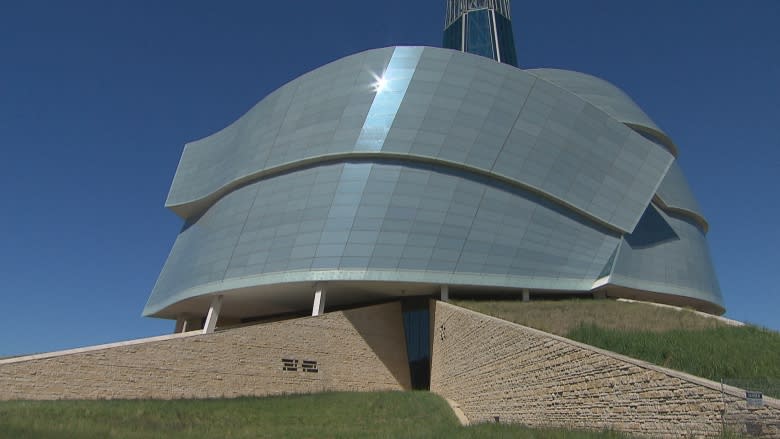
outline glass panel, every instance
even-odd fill
[[[381,151],[411,81],[422,52],[422,48],[408,47],[397,47],[394,52],[382,79],[385,85],[381,88],[377,85],[375,89],[375,97],[367,116],[365,122],[355,146],[355,151]]]
[[[466,15],[466,52],[475,54],[490,58],[496,59],[493,47],[493,35],[491,28],[490,11],[486,9],[471,12]]]
[[[406,299],[402,301],[402,310],[412,388],[416,390],[428,390],[430,386],[430,322],[429,301],[428,297]]]
[[[462,23],[463,19],[462,17],[457,20],[450,26],[444,31],[443,47],[445,48],[457,50],[462,51]]]
[[[498,38],[499,50],[502,58],[500,62],[514,66],[517,66],[517,58],[512,27],[511,22],[506,18],[499,14],[495,14]]]

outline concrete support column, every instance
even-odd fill
[[[220,294],[219,296],[214,297],[211,304],[207,315],[205,324],[203,330],[203,334],[213,333],[216,327],[217,322],[221,309],[223,298]]]
[[[525,302],[529,302],[530,300],[530,290],[528,289],[523,289],[522,292],[522,301]]]
[[[205,318],[186,314],[183,317],[183,324],[181,330],[182,333],[186,332],[197,331],[202,330],[204,326]]]
[[[181,333],[185,332],[186,324],[187,321],[185,316],[180,314],[177,318],[175,327],[174,334],[179,333]]]
[[[450,301],[449,300],[449,289],[448,285],[442,285],[441,288],[441,293],[440,300],[446,302]]]
[[[312,316],[318,316],[324,314],[324,309],[326,297],[326,287],[322,284],[317,284],[315,288],[315,292],[313,305],[312,312]]]
[[[196,316],[188,313],[184,313],[177,316],[175,331],[174,333],[183,333],[191,331],[197,331],[203,328],[204,319],[202,317]]]

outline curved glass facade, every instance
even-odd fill
[[[528,72],[559,86],[581,97],[621,122],[631,127],[639,134],[654,142],[667,148],[673,155],[677,156],[677,148],[672,141],[638,105],[624,92],[612,84],[604,80],[585,73],[556,69],[529,69]]]
[[[341,59],[294,80],[268,96],[235,123],[214,135],[186,146],[166,204],[185,220],[143,314],[170,318],[189,313],[199,314],[211,294],[224,295],[223,316],[239,318],[310,309],[314,282],[329,283],[328,298],[341,306],[435,293],[441,285],[469,294],[521,291],[583,293],[605,288],[614,296],[630,290],[631,296],[680,303],[711,312],[723,312],[722,301],[706,245],[705,231],[665,205],[657,188],[665,181],[664,197],[672,204],[691,206],[690,195],[680,188],[680,178],[668,176],[676,161],[668,149],[637,134],[621,114],[639,115],[636,105],[624,95],[610,98],[616,103],[609,112],[601,98],[591,103],[582,92],[587,81],[581,79],[577,94],[527,71],[466,54],[435,48],[402,47],[373,50]],[[379,89],[371,72],[384,72],[385,86]],[[604,89],[603,81],[594,77],[594,88]]]

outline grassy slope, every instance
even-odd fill
[[[629,437],[615,433],[583,433],[558,430],[530,430],[515,426],[488,424],[464,428],[460,426],[444,400],[429,392],[388,392],[384,393],[331,393],[312,395],[224,400],[148,401],[65,401],[43,402],[0,402],[0,438],[289,438],[356,438],[360,437],[413,438],[443,437],[456,438],[615,439]]]
[[[640,303],[630,303],[607,300],[582,300],[575,300],[521,302],[519,301],[453,301],[453,304],[474,310],[486,314],[565,337],[572,331],[583,325],[595,325],[601,328],[625,331],[638,331],[661,332],[672,330],[695,330],[716,328],[726,325],[717,320],[703,317],[686,310],[679,311]]]
[[[609,301],[576,300],[552,302],[484,301],[460,301],[455,304],[483,313],[567,337],[584,343],[713,380],[761,391],[770,396],[780,397],[780,333],[753,327],[732,327],[685,310],[679,311],[644,304]]]

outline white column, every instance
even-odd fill
[[[186,317],[183,315],[179,315],[177,318],[174,333],[181,333],[185,332],[186,324]]]
[[[522,294],[522,301],[525,302],[529,302],[530,300],[530,290],[528,289],[523,289]]]
[[[315,292],[313,305],[312,312],[312,316],[318,316],[324,314],[324,309],[326,297],[326,290],[325,286],[321,284],[317,284],[315,288]]]
[[[222,304],[223,296],[220,295],[213,298],[209,309],[204,327],[202,331],[204,335],[205,334],[213,333],[215,329],[221,308]]]
[[[449,300],[449,289],[448,285],[442,285],[441,288],[441,295],[440,300],[446,302],[450,301]]]

